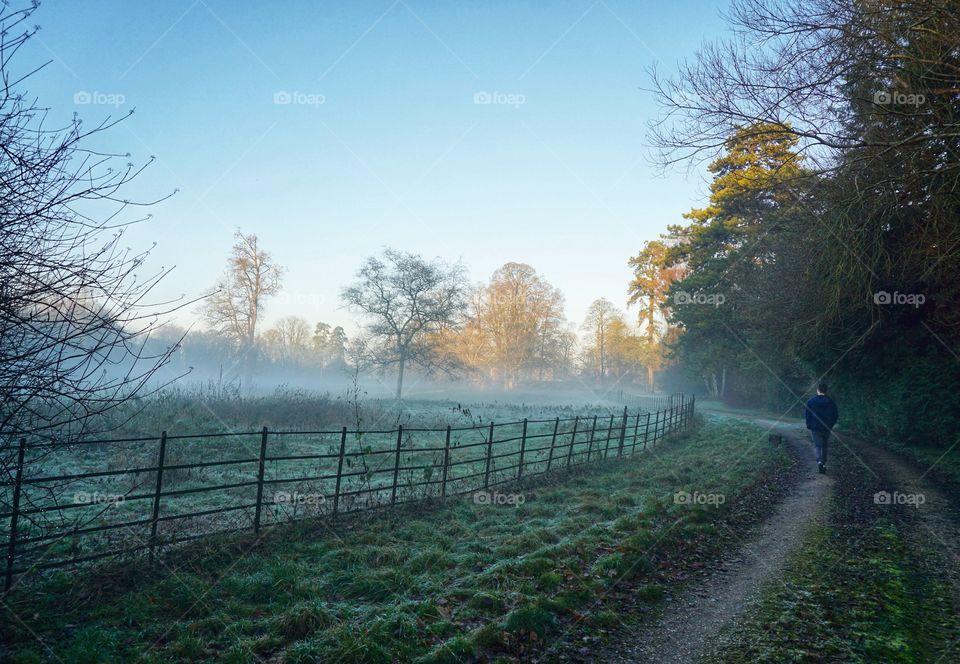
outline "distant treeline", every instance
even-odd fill
[[[203,378],[242,375],[249,381],[266,372],[343,372],[347,369],[396,377],[395,396],[401,397],[405,371],[511,389],[524,382],[562,381],[577,377],[596,385],[644,383],[649,392],[658,387],[656,374],[666,367],[663,315],[644,310],[637,326],[613,303],[601,297],[591,304],[580,327],[566,319],[563,293],[525,263],[510,262],[497,269],[486,283],[468,284],[464,267],[389,248],[363,261],[353,283],[343,288],[340,299],[363,319],[361,332],[350,340],[343,329],[319,322],[312,326],[301,316],[286,316],[264,332],[262,319],[271,298],[282,292],[284,270],[260,244],[256,235],[238,231],[222,277],[201,303],[204,329],[187,334],[175,327],[158,332],[152,341],[174,349],[167,367],[177,372],[193,366]],[[674,391],[684,386],[670,384]]]

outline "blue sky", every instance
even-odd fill
[[[45,1],[33,18],[43,29],[22,55],[21,66],[50,59],[52,63],[30,80],[29,89],[57,120],[78,112],[88,124],[136,108],[135,115],[100,139],[103,147],[130,153],[133,160],[158,159],[128,192],[130,198],[157,197],[179,188],[177,195],[152,208],[153,219],[129,232],[127,243],[138,248],[157,242],[150,266],[177,266],[156,295],[196,297],[221,273],[235,226],[255,234],[286,270],[284,294],[267,304],[267,323],[290,313],[355,328],[336,296],[366,256],[389,246],[466,263],[472,281],[482,281],[506,261],[527,262],[567,295],[567,317],[579,324],[591,300],[601,296],[625,305],[629,256],[703,198],[701,175],[659,177],[648,159],[647,124],[657,113],[645,69],[656,60],[668,71],[705,41],[722,35],[721,2],[529,1],[232,2],[216,0],[111,1],[83,2]],[[195,318],[195,308],[180,313],[183,322]]]

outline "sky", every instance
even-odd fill
[[[50,61],[26,86],[56,121],[79,114],[87,126],[135,110],[135,114],[97,139],[97,147],[129,154],[133,163],[156,160],[125,192],[132,201],[175,195],[150,208],[151,219],[128,230],[125,243],[135,249],[154,247],[146,269],[176,266],[155,291],[155,299],[194,298],[209,290],[223,271],[235,228],[258,235],[261,245],[286,269],[283,292],[266,304],[266,325],[291,314],[356,330],[356,316],[343,308],[338,291],[352,280],[362,260],[388,246],[450,261],[463,260],[472,282],[486,281],[506,261],[526,262],[565,294],[568,319],[580,323],[591,301],[602,296],[625,308],[630,256],[691,208],[703,204],[703,171],[660,173],[651,160],[648,125],[659,113],[647,69],[655,62],[668,73],[706,41],[723,36],[722,3],[694,0],[671,2],[500,0],[449,1],[399,0],[338,2],[182,0],[156,2],[48,0],[30,20],[42,28],[17,59],[22,68]],[[196,305],[177,312],[180,323],[198,319]]]

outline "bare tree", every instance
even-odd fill
[[[707,43],[692,59],[681,64],[675,77],[665,77],[653,69],[654,88],[666,114],[654,126],[653,138],[664,162],[682,161],[696,155],[707,159],[722,152],[727,138],[742,127],[775,124],[797,138],[808,159],[825,170],[838,164],[837,153],[871,147],[894,153],[913,147],[942,144],[956,136],[958,121],[953,107],[960,92],[956,38],[960,20],[955,4],[942,0],[857,2],[850,0],[811,0],[802,3],[785,0],[734,0],[727,18],[734,36],[726,41]],[[927,168],[954,170],[960,166],[955,153],[943,150],[940,163],[927,164]],[[899,126],[891,131],[891,120]]]
[[[307,356],[310,346],[311,337],[309,323],[300,316],[288,316],[279,320],[274,327],[269,330],[267,334],[270,334],[281,362],[302,363]]]
[[[348,306],[367,315],[371,321],[367,329],[368,339],[359,340],[355,347],[362,350],[361,361],[382,368],[397,365],[396,399],[401,399],[405,368],[411,362],[430,369],[436,358],[431,345],[425,342],[430,336],[460,323],[466,307],[467,284],[460,264],[450,266],[438,261],[431,262],[411,253],[386,249],[381,257],[368,257],[357,274],[358,281],[343,290],[340,296]]]
[[[563,307],[564,295],[540,276],[530,265],[510,261],[495,271],[489,283],[478,290],[474,297],[471,325],[477,331],[479,339],[467,339],[469,348],[479,348],[483,350],[475,366],[487,368],[491,374],[497,377],[505,389],[512,389],[520,379],[530,377],[541,381],[559,365],[562,354],[562,334],[565,321]]]
[[[615,320],[622,319],[622,315],[610,301],[604,298],[599,298],[591,304],[584,321],[582,328],[590,337],[590,342],[585,349],[595,364],[597,372],[596,379],[598,385],[602,383],[608,369],[608,363],[610,352],[610,327]]]
[[[256,234],[244,234],[239,229],[234,234],[235,242],[231,249],[226,271],[216,285],[216,289],[204,302],[202,313],[210,328],[234,341],[240,349],[245,365],[249,366],[250,356],[255,346],[257,325],[264,308],[264,300],[281,290],[283,269],[275,263],[269,253],[260,248]]]
[[[5,441],[29,434],[65,441],[104,422],[99,416],[137,394],[169,356],[169,349],[145,350],[145,344],[161,315],[177,307],[148,302],[151,291],[168,270],[142,274],[148,253],[123,248],[126,228],[148,217],[127,218],[127,212],[157,201],[131,202],[121,192],[145,167],[122,162],[130,156],[96,151],[88,145],[122,120],[109,118],[87,130],[76,116],[68,125],[49,127],[47,112],[22,90],[25,80],[37,70],[20,77],[10,72],[11,62],[21,47],[30,40],[37,28],[24,29],[36,5],[16,10],[6,3],[0,9],[0,266],[0,438]]]

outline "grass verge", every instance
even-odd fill
[[[523,496],[511,504],[483,504],[461,499],[430,507],[383,512],[364,521],[281,528],[253,548],[247,540],[211,540],[200,556],[173,555],[149,575],[142,569],[59,573],[39,584],[19,586],[8,600],[1,633],[8,658],[19,663],[53,660],[76,662],[257,661],[452,662],[525,656],[570,642],[570,635],[607,630],[618,622],[623,601],[655,604],[663,595],[663,584],[684,578],[725,545],[724,525],[760,519],[764,501],[737,500],[760,491],[775,496],[771,486],[788,463],[784,450],[767,446],[761,428],[742,422],[710,419],[688,433],[635,457],[613,460],[546,486],[500,489],[501,493]],[[676,503],[677,491],[725,495],[723,505]]]

